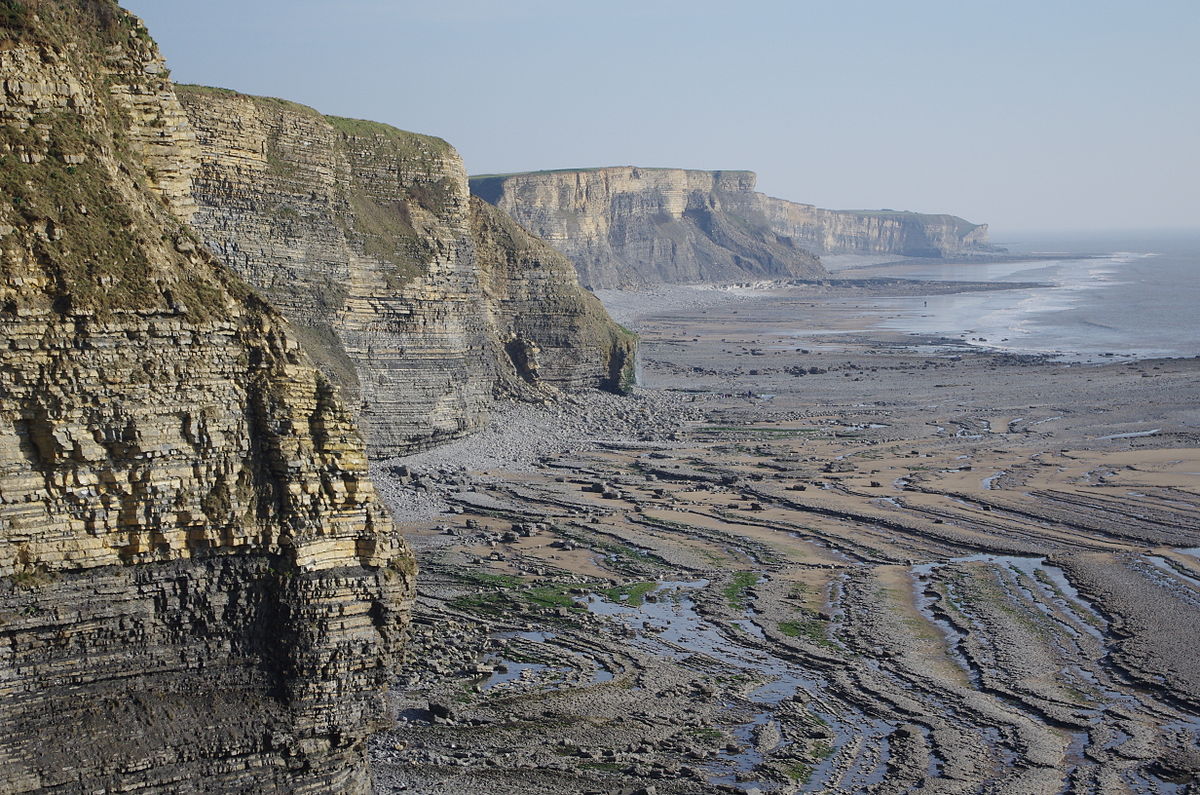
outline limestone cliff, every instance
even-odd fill
[[[752,278],[819,278],[826,275],[815,254],[827,253],[883,253],[910,256],[939,256],[986,248],[986,225],[975,225],[953,216],[881,211],[832,211],[772,198],[755,191],[756,177],[752,172],[615,167],[472,177],[470,189],[567,254],[574,261],[583,283],[595,289],[659,282],[737,281]]]
[[[0,4],[0,183],[0,575],[0,792],[195,791],[368,792],[363,740],[384,718],[382,695],[401,650],[415,566],[372,491],[361,441],[331,384],[310,365],[285,320],[207,253],[188,225],[196,147],[153,42],[140,22],[108,0],[29,0]]]
[[[473,193],[499,208],[572,259],[584,285],[594,289],[659,282],[676,283],[743,280],[753,278],[818,277],[825,274],[816,257],[791,238],[775,233],[753,198],[754,174],[747,172],[618,167],[585,170],[474,177],[470,182]]]
[[[937,258],[993,250],[988,241],[988,228],[986,224],[974,224],[956,216],[888,210],[828,210],[759,194],[761,205],[773,228],[796,239],[819,253],[892,254],[901,256]]]
[[[597,297],[579,287],[573,265],[565,256],[528,232],[501,211],[473,196],[471,200],[471,219],[484,300],[494,338],[500,340],[518,375],[528,384],[551,383],[572,391],[599,383],[611,391],[626,391],[633,378],[633,348],[630,334],[612,323]]]
[[[324,372],[336,381],[360,417],[373,456],[385,457],[419,450],[470,432],[486,422],[492,397],[500,392],[543,393],[561,388],[618,387],[609,365],[632,359],[632,338],[619,330],[579,286],[574,274],[512,224],[471,206],[465,171],[457,153],[444,141],[371,122],[325,116],[292,102],[184,85],[178,90],[202,152],[192,191],[199,209],[192,220],[209,245],[292,321]]]

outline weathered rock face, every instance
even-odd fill
[[[773,228],[800,241],[819,253],[892,254],[903,256],[940,258],[960,254],[993,250],[988,241],[988,228],[986,224],[973,224],[957,216],[884,210],[828,210],[759,194],[761,206]]]
[[[471,200],[471,221],[483,296],[491,334],[503,344],[507,357],[522,382],[510,390],[549,384],[572,391],[598,384],[610,391],[624,392],[632,384],[634,359],[633,336],[613,324],[597,297],[579,287],[573,265],[565,256],[528,232],[501,211],[473,196]]]
[[[572,259],[584,285],[594,289],[660,282],[677,283],[744,280],[751,278],[819,277],[825,273],[816,257],[792,239],[775,233],[753,198],[754,174],[747,172],[616,167],[586,170],[475,177],[470,181],[473,193],[496,206]]]
[[[193,182],[198,210],[192,220],[211,247],[290,319],[324,370],[358,411],[373,456],[386,457],[426,448],[475,430],[487,421],[490,403],[498,392],[617,386],[608,373],[610,361],[631,357],[631,338],[621,333],[580,287],[571,269],[557,266],[521,232],[491,234],[512,227],[471,207],[465,172],[458,154],[444,141],[370,122],[323,116],[302,105],[215,89],[184,86],[179,93],[203,151]],[[480,248],[476,231],[491,235]],[[537,348],[533,369],[525,360]]]
[[[986,248],[987,225],[975,225],[953,216],[879,211],[832,211],[772,198],[755,191],[756,176],[751,172],[617,167],[473,177],[470,185],[473,193],[498,207],[573,259],[583,283],[595,289],[661,282],[737,281],[752,278],[819,278],[826,275],[814,253],[886,253],[907,256],[938,256]]]
[[[360,439],[331,384],[310,365],[285,321],[207,253],[189,228],[194,145],[150,37],[140,23],[109,0],[57,0],[0,7],[0,67],[4,90],[0,137],[0,392],[0,791],[17,793],[102,790],[368,792],[362,743],[384,717],[382,694],[401,651],[415,565],[374,495]]]

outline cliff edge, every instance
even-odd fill
[[[889,254],[908,257],[939,258],[998,250],[989,245],[987,224],[975,224],[953,215],[890,210],[829,210],[759,194],[761,205],[773,228],[796,239],[821,254]]]
[[[756,175],[748,171],[704,171],[623,166],[619,167],[476,176],[470,179],[472,192],[505,212],[572,258],[584,284],[595,289],[654,283],[721,282],[768,278],[825,278],[818,254],[865,253],[936,257],[987,249],[987,225],[975,225],[954,216],[887,211],[836,211],[774,198],[755,191]]]
[[[396,535],[368,480],[363,445],[332,384],[311,366],[285,320],[207,253],[185,221],[197,211],[190,192],[197,146],[156,49],[142,23],[109,0],[29,0],[0,6],[0,117],[0,270],[0,767],[0,790],[13,793],[110,790],[370,792],[363,752],[365,738],[384,718],[382,695],[401,651],[416,566]]]
[[[751,172],[618,167],[472,177],[471,191],[510,216],[573,260],[583,285],[595,289],[653,283],[725,282],[761,278],[817,278],[826,275],[816,256],[788,236],[777,234],[753,199],[754,176]]]
[[[323,371],[335,382],[360,419],[372,456],[386,457],[415,452],[464,435],[486,424],[495,396],[545,397],[557,391],[590,388],[620,390],[619,370],[633,359],[634,338],[612,323],[595,299],[580,288],[573,270],[496,211],[473,206],[462,160],[447,142],[369,121],[331,117],[292,102],[197,86],[181,86],[177,89],[200,150],[191,193],[197,208],[192,222],[213,250],[287,316]]]

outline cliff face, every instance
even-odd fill
[[[472,191],[566,254],[575,264],[583,284],[594,289],[660,282],[677,283],[795,277],[810,278],[825,275],[816,257],[792,239],[773,230],[754,197],[752,172],[716,172],[620,167],[587,170],[476,177],[471,180]]]
[[[987,225],[975,225],[953,216],[881,211],[832,211],[772,198],[755,191],[756,176],[751,172],[616,167],[474,177],[470,189],[570,256],[584,284],[596,289],[659,282],[735,281],[750,278],[819,278],[826,275],[814,253],[874,253],[934,257],[987,248]]]
[[[400,652],[415,567],[373,493],[360,440],[332,385],[310,365],[285,321],[205,252],[184,221],[195,212],[190,189],[195,146],[153,43],[140,23],[108,0],[8,3],[1,10],[0,240],[0,726],[0,790],[13,793],[98,790],[368,792],[362,743],[384,716],[381,695]]]
[[[573,265],[564,255],[529,233],[504,213],[475,197],[471,197],[471,223],[488,323],[494,338],[500,341],[521,382],[512,391],[548,383],[571,391],[599,384],[610,391],[625,392],[632,384],[634,360],[633,336],[611,322],[599,299],[579,287]]]
[[[180,96],[198,139],[201,156],[192,191],[199,209],[192,220],[209,245],[292,321],[324,372],[334,379],[359,415],[373,455],[384,457],[416,451],[465,434],[487,422],[489,405],[498,392],[545,393],[559,388],[616,387],[608,363],[632,356],[632,338],[621,333],[580,288],[571,270],[551,263],[542,249],[533,257],[526,233],[492,235],[506,224],[471,207],[465,172],[458,154],[444,141],[365,121],[326,117],[302,105],[215,89],[180,86]],[[526,361],[536,349],[536,368]]]
[[[973,224],[953,215],[893,211],[829,210],[769,197],[761,196],[761,206],[774,228],[820,253],[893,254],[903,256],[940,258],[959,254],[992,250],[988,240],[987,224]]]

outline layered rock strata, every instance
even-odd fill
[[[892,254],[911,257],[940,258],[962,254],[979,253],[995,250],[989,245],[987,224],[975,224],[953,215],[887,210],[830,210],[758,194],[758,201],[774,230],[790,236],[819,253],[838,254]]]
[[[472,207],[462,160],[445,141],[370,122],[324,116],[305,106],[218,89],[184,86],[179,92],[202,152],[192,191],[199,208],[192,220],[210,246],[291,320],[322,370],[335,381],[358,414],[373,456],[388,457],[427,448],[477,429],[487,421],[492,400],[497,393],[544,394],[563,388],[619,388],[621,370],[632,363],[633,338],[615,326],[555,254],[493,210]]]
[[[285,320],[208,254],[184,221],[195,212],[190,188],[195,146],[153,43],[141,23],[108,0],[47,0],[0,7],[2,97],[0,139],[0,438],[0,792],[150,791],[369,792],[363,741],[386,717],[381,695],[401,651],[416,566],[373,493],[360,439],[332,384],[310,364]]]
[[[471,197],[471,228],[475,244],[482,296],[493,338],[503,344],[507,359],[524,385],[551,384],[574,392],[599,384],[609,391],[624,392],[632,385],[634,358],[633,340],[629,333],[612,322],[598,298],[580,287],[572,263],[561,253],[534,236],[501,211],[477,198]]]
[[[615,167],[472,177],[471,190],[571,257],[584,284],[595,289],[651,283],[735,281],[753,278],[819,278],[826,275],[816,255],[826,253],[864,253],[935,257],[987,249],[987,228],[953,216],[887,211],[835,211],[773,198],[755,191],[756,177],[752,172]]]
[[[594,289],[642,284],[735,281],[757,278],[819,277],[825,274],[817,258],[794,239],[774,232],[753,198],[754,174],[742,171],[700,171],[621,167],[586,170],[475,177],[470,181],[473,193],[499,208],[572,259],[583,284]]]

